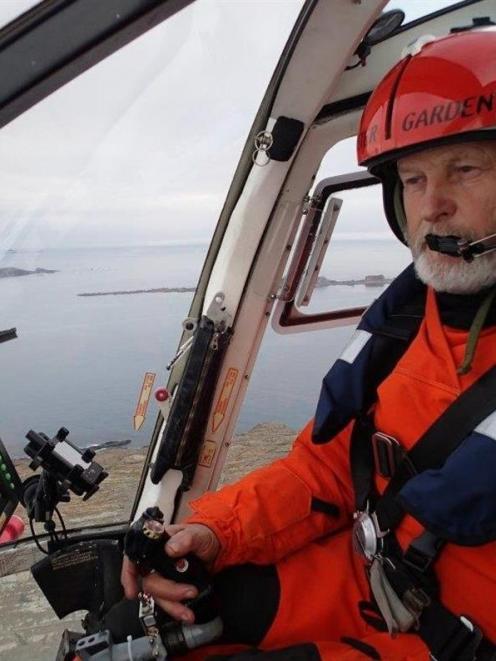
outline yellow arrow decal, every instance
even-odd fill
[[[144,378],[139,397],[135,413],[133,419],[134,430],[138,432],[144,422],[152,390],[156,375],[155,373],[146,372]]]
[[[220,426],[224,420],[228,404],[236,382],[239,372],[240,371],[234,368],[229,368],[216,406],[214,412],[212,420],[212,431],[215,432]]]

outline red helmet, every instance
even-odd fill
[[[441,38],[423,37],[410,47],[410,51],[383,79],[372,94],[362,116],[357,144],[358,162],[368,168],[370,172],[382,180],[386,216],[395,234],[404,242],[400,223],[402,214],[401,187],[396,170],[396,160],[409,153],[445,143],[471,140],[496,139],[496,31],[492,28],[457,33]]]

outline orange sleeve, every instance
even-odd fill
[[[311,433],[314,421],[310,421],[298,436],[288,456],[253,472],[233,485],[228,485],[216,492],[209,492],[190,504],[193,514],[188,518],[188,522],[201,523],[211,528],[219,538],[221,550],[213,570],[217,571],[227,566],[249,562],[260,564],[273,563],[317,538],[350,525],[354,502],[349,463],[349,443],[351,424],[329,443],[318,445],[312,444]],[[335,513],[325,512],[328,505],[334,506]]]

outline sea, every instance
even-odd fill
[[[133,420],[145,372],[156,373],[154,389],[165,385],[168,374],[165,367],[176,353],[183,320],[188,313],[193,293],[146,293],[127,295],[80,297],[80,293],[195,286],[208,248],[206,244],[115,247],[62,248],[39,251],[8,251],[1,256],[0,267],[14,267],[27,270],[50,269],[57,272],[0,279],[0,330],[16,327],[19,338],[0,344],[0,437],[13,457],[22,456],[26,433],[31,429],[53,436],[62,425],[70,431],[69,439],[81,447],[104,442],[130,439],[131,446],[142,447],[149,443],[157,411],[155,399],[150,402],[145,422],[139,431],[134,431]],[[281,422],[294,429],[300,428],[313,415],[322,379],[354,330],[352,326],[280,336],[269,326],[264,337],[237,425],[237,432],[241,433],[262,422]],[[386,239],[335,238],[320,274],[335,280],[361,279],[373,273],[393,277],[409,263],[409,253],[395,241]],[[315,290],[308,312],[369,304],[382,291],[381,287],[336,285]]]

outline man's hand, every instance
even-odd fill
[[[194,586],[175,582],[164,578],[154,572],[142,578],[142,589],[139,585],[140,575],[136,566],[125,555],[120,579],[127,599],[136,598],[140,589],[150,594],[154,599],[159,607],[175,619],[190,624],[194,622],[194,614],[182,601],[197,597],[198,591]],[[214,532],[206,526],[199,524],[180,524],[167,526],[166,531],[170,537],[163,551],[172,558],[180,558],[189,553],[193,553],[203,561],[207,567],[213,565],[220,549],[220,543]]]

